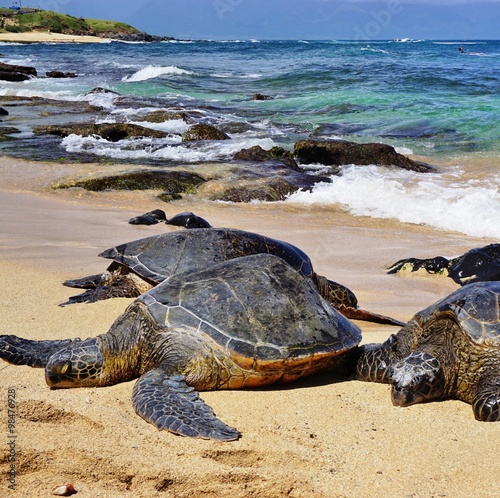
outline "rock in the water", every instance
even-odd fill
[[[68,136],[72,134],[84,136],[90,136],[97,135],[112,142],[115,142],[132,137],[166,138],[167,134],[163,132],[133,124],[125,123],[103,123],[101,124],[90,124],[60,125],[38,126],[34,127],[33,132],[38,135],[45,134],[54,135],[62,137]]]
[[[252,100],[261,101],[268,100],[272,100],[272,97],[268,95],[265,95],[260,93],[256,93],[252,98]]]
[[[197,124],[190,127],[182,136],[182,141],[184,142],[188,141],[211,140],[226,140],[231,138],[227,134],[210,125],[204,124]]]
[[[194,190],[206,180],[195,173],[176,171],[164,171],[148,170],[146,171],[140,171],[111,176],[100,177],[78,181],[71,183],[57,185],[57,188],[65,188],[80,187],[92,191],[115,190],[166,190],[177,193],[190,192]]]
[[[277,160],[296,171],[302,171],[300,167],[297,164],[292,154],[281,147],[274,147],[268,151],[257,145],[247,149],[242,149],[233,156],[233,159],[237,161],[254,161],[259,162]]]
[[[182,111],[175,112],[163,110],[157,110],[149,113],[141,119],[144,121],[154,123],[161,123],[172,120],[181,120],[187,123],[191,121],[187,113]]]
[[[302,164],[318,163],[326,165],[346,165],[350,164],[365,165],[395,166],[401,168],[418,172],[429,172],[435,170],[432,166],[412,160],[403,155],[397,153],[393,147],[385,144],[377,143],[360,144],[341,140],[331,141],[300,140],[295,143],[294,154]]]
[[[45,75],[49,78],[76,78],[78,74],[71,72],[64,72],[55,70],[53,71],[47,71]]]
[[[14,65],[9,64],[0,62],[0,80],[15,82],[26,81],[32,76],[37,76],[37,72],[34,67]]]
[[[5,109],[1,107],[0,108],[0,116],[5,116],[9,115],[9,112]]]

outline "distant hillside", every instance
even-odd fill
[[[55,33],[59,33],[80,36],[98,36],[117,39],[136,41],[158,41],[172,38],[166,37],[157,37],[146,34],[127,24],[115,21],[77,18],[72,16],[51,11],[31,9],[11,10],[13,9],[0,8],[0,32],[21,33],[41,31],[49,31]]]

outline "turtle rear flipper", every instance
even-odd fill
[[[183,376],[179,375],[168,376],[160,368],[148,372],[140,377],[134,387],[132,396],[133,406],[137,414],[149,422],[153,423],[158,429],[164,429],[178,435],[223,441],[230,441],[237,440],[240,436],[240,432],[225,424],[216,417],[213,411],[199,396],[196,390],[187,384]]]
[[[337,310],[347,318],[371,322],[390,325],[401,327],[405,326],[406,323],[398,320],[394,318],[388,316],[382,315],[368,311],[362,309],[349,307],[344,305],[337,306]]]
[[[25,365],[40,368],[45,366],[52,355],[59,350],[71,343],[72,339],[62,340],[57,340],[37,341],[25,339],[12,335],[0,335],[0,358],[10,363],[17,365]]]

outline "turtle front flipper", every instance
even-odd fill
[[[90,289],[95,289],[98,285],[102,285],[102,273],[97,275],[92,275],[84,277],[78,279],[68,280],[64,281],[62,285],[73,288]]]
[[[491,371],[486,373],[478,383],[477,393],[472,403],[473,410],[476,420],[490,422],[500,421],[500,377],[497,372],[496,376]]]
[[[176,434],[189,437],[227,441],[237,440],[240,436],[240,432],[225,424],[216,417],[213,411],[199,396],[197,391],[186,383],[182,375],[168,375],[159,368],[148,372],[141,376],[134,387],[132,396],[133,406],[137,414],[149,422],[153,423],[158,429],[164,429]]]
[[[0,358],[10,363],[17,365],[25,365],[38,368],[45,367],[48,361],[53,354],[71,343],[72,339],[62,340],[57,340],[37,341],[25,339],[12,335],[0,335]]]

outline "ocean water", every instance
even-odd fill
[[[297,192],[284,202],[302,205],[335,204],[354,215],[394,219],[404,222],[429,225],[438,229],[459,231],[474,237],[500,238],[500,41],[451,42],[408,40],[367,42],[331,41],[275,41],[237,40],[221,42],[203,41],[144,44],[119,43],[85,44],[1,44],[0,61],[37,67],[40,76],[49,70],[78,72],[78,78],[59,80],[40,77],[23,83],[0,82],[0,95],[37,96],[63,100],[86,101],[106,108],[106,116],[88,118],[103,121],[129,121],[169,132],[167,139],[134,139],[112,143],[100,138],[73,135],[53,143],[55,156],[164,165],[228,160],[242,148],[259,145],[266,149],[278,145],[291,150],[295,141],[302,138],[341,139],[363,142],[383,142],[394,146],[401,153],[416,156],[438,167],[437,173],[425,174],[372,166],[346,165],[331,183],[318,184],[312,192]],[[232,136],[230,141],[184,145],[179,136],[189,126],[180,119],[154,125],[140,120],[143,115],[158,108],[195,110],[200,121],[214,125]],[[15,145],[0,142],[0,154],[15,155],[30,144],[30,122],[13,123],[24,131]],[[85,95],[98,85],[120,93],[121,99],[109,94]],[[255,92],[271,96],[272,100],[252,101]],[[309,166],[312,175],[322,171],[322,165]],[[460,44],[466,53],[458,53]]]

